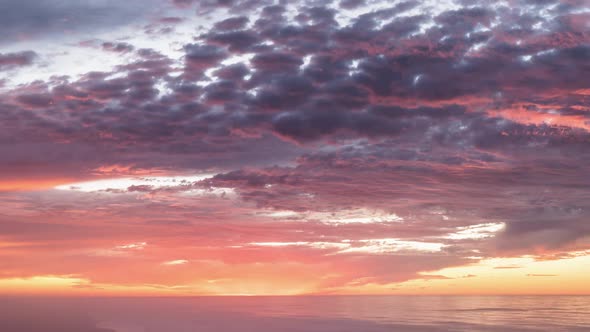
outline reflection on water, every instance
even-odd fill
[[[0,331],[5,332],[219,332],[281,331],[304,332],[337,332],[436,331],[590,331],[590,297],[578,296],[417,296],[335,296],[331,297],[210,297],[188,298],[73,298],[69,299],[29,298],[0,298]]]

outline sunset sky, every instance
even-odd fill
[[[0,0],[0,295],[283,295],[316,294],[590,294],[590,2],[586,0],[341,0]]]

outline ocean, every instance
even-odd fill
[[[0,299],[0,332],[233,332],[263,332],[267,331],[314,332],[465,331],[590,331],[590,296],[302,296],[298,297],[202,297],[168,298],[62,298],[5,297]]]

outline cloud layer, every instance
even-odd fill
[[[242,293],[238,280],[255,292],[270,293],[332,292],[359,286],[382,285],[422,278],[421,273],[498,257],[565,258],[590,249],[589,199],[590,127],[590,61],[590,8],[583,0],[488,2],[474,1],[320,1],[171,1],[157,6],[97,1],[95,7],[47,0],[37,7],[22,1],[1,12],[29,19],[8,21],[4,34],[61,40],[53,35],[64,29],[62,15],[75,17],[66,25],[76,33],[64,45],[69,53],[87,52],[116,64],[105,68],[91,65],[80,75],[69,74],[55,50],[33,42],[23,43],[0,38],[16,50],[0,54],[0,70],[12,74],[0,82],[0,249],[0,275],[10,279],[43,276],[76,276],[90,284],[158,287],[203,293]],[[55,71],[45,79],[36,78],[29,68]],[[109,28],[109,40],[91,35]],[[87,184],[105,178],[112,182]]]

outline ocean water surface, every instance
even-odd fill
[[[303,332],[466,331],[590,331],[590,296],[307,296],[303,297],[207,297],[171,298],[0,298],[0,331],[5,332],[228,332],[280,331]]]

